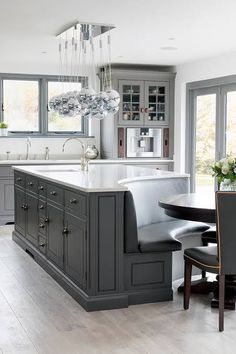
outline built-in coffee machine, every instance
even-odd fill
[[[149,158],[154,157],[165,158],[169,157],[169,129],[160,127],[161,128],[153,128],[142,127],[138,128],[118,128],[118,157],[139,157],[143,158],[145,157]]]

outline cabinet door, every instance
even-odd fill
[[[26,202],[25,191],[20,189],[15,188],[15,228],[21,235],[25,236],[26,218]]]
[[[145,81],[145,125],[167,125],[169,121],[169,82],[159,82]]]
[[[119,91],[121,99],[121,104],[119,112],[119,124],[122,125],[130,125],[128,126],[137,125],[135,126],[143,125],[144,121],[144,81],[126,80],[119,80]]]
[[[26,238],[33,244],[37,247],[38,245],[38,198],[30,195],[26,194],[26,203],[27,207],[26,222]]]
[[[48,240],[47,241],[47,257],[57,265],[58,267],[63,268],[63,244],[64,240],[63,231],[63,210],[52,205],[48,203],[47,206],[48,223],[47,228],[48,228],[47,233]]]
[[[86,254],[87,254],[86,239],[86,224],[81,220],[67,213],[66,212],[65,219],[65,224],[67,232],[65,239],[65,272],[81,287],[85,289],[86,287],[86,263],[87,259]]]

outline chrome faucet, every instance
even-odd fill
[[[27,147],[26,160],[29,160],[29,150],[31,146],[31,138],[29,137],[28,136],[26,141]]]
[[[85,146],[84,144],[79,138],[75,137],[71,137],[67,139],[66,139],[64,143],[63,142],[62,152],[66,151],[65,150],[65,145],[66,145],[68,141],[73,140],[75,140],[79,142],[82,148],[81,166],[81,170],[86,171],[88,171],[88,159],[86,159],[85,154]]]

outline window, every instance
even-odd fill
[[[8,123],[8,127],[9,131],[28,131],[39,132],[39,81],[13,80],[3,80],[3,117],[4,121]]]
[[[191,173],[191,191],[203,192],[212,191],[218,188],[217,184],[212,177],[212,171],[211,167],[215,162],[229,154],[236,155],[236,141],[235,137],[236,133],[236,76],[222,78],[209,80],[200,82],[190,83],[187,86],[187,102],[189,102],[189,106],[187,106],[187,125],[186,146],[191,147],[186,152],[187,171]]]
[[[0,102],[2,109],[0,112],[0,121],[7,123],[9,132],[16,134],[54,135],[63,134],[70,134],[87,135],[87,122],[79,115],[72,117],[63,117],[56,112],[49,109],[48,103],[51,98],[64,92],[77,91],[81,90],[81,82],[68,82],[68,78],[64,78],[64,83],[58,81],[58,77],[48,76],[44,76],[12,74],[0,74]]]
[[[67,132],[82,131],[82,125],[81,116],[79,115],[72,117],[64,117],[60,115],[56,112],[52,110],[48,110],[48,132],[61,132],[65,131]],[[48,103],[52,97],[62,94],[63,92],[78,91],[82,88],[80,83],[69,83],[67,82],[63,83],[56,81],[48,81]]]

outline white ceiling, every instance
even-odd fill
[[[127,63],[165,65],[174,65],[209,57],[236,50],[236,27],[235,23],[236,5],[236,0],[133,0],[8,0],[0,0],[0,63],[30,63],[34,62],[39,65],[47,63],[54,65],[58,63],[57,42],[55,35],[61,28],[77,19],[83,21],[114,24],[117,28],[112,31],[112,63]],[[177,50],[161,50],[160,47],[177,47]]]

